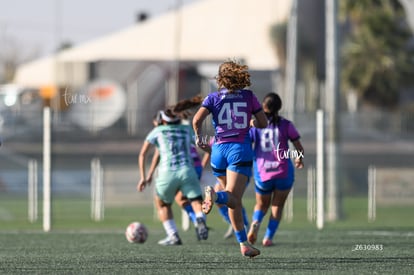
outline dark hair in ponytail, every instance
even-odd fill
[[[282,103],[281,99],[278,94],[274,93],[269,93],[264,97],[263,101],[263,105],[268,109],[269,113],[266,113],[266,114],[270,120],[270,123],[274,123],[273,124],[277,123],[278,117],[278,113],[282,107]]]
[[[190,99],[185,99],[178,102],[177,104],[167,108],[164,110],[159,112],[160,119],[161,118],[169,124],[175,124],[179,123],[181,119],[186,119],[191,116],[191,112],[188,110],[195,107],[198,107],[202,102],[202,97],[198,95]]]
[[[191,115],[190,114],[188,110],[189,109],[200,106],[202,102],[203,98],[199,95],[196,96],[190,99],[186,99],[179,101],[176,105],[171,108],[174,113],[182,118],[186,119],[187,118]]]

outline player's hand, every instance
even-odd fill
[[[210,147],[208,143],[206,142],[205,138],[204,138],[201,136],[197,136],[196,139],[196,146],[203,150],[204,151],[208,153],[210,153]]]
[[[153,176],[152,178],[152,175],[148,175],[146,180],[146,184],[149,185],[151,184]]]
[[[295,167],[299,169],[302,169],[304,166],[303,159],[301,158],[296,158],[295,161]]]
[[[210,146],[204,144],[201,144],[197,145],[198,147],[204,151],[204,152],[209,153],[211,152],[211,150]]]
[[[141,192],[145,189],[147,183],[145,179],[141,179],[137,185],[137,189],[140,193]]]
[[[257,126],[255,126],[256,120],[255,119],[251,119],[250,122],[250,127],[252,128]]]

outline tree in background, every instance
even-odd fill
[[[56,50],[56,53],[69,49],[73,47],[73,43],[72,42],[68,40],[63,40],[65,41],[62,41],[59,45]]]
[[[398,0],[347,0],[340,1],[341,27],[340,33],[341,61],[341,89],[344,95],[349,92],[356,92],[360,100],[371,105],[391,109],[396,107],[400,100],[400,94],[402,90],[408,90],[414,86],[414,48],[413,44],[414,39],[406,20],[407,16]],[[324,71],[325,67],[324,60],[324,28],[323,1],[298,1],[298,81],[302,81],[306,84],[313,80],[324,81],[325,76]],[[280,61],[282,78],[284,77],[286,62],[286,39],[287,27],[286,23],[282,23],[272,26],[270,35],[275,46],[277,56]]]
[[[1,47],[0,56],[0,84],[9,83],[13,81],[15,73],[19,65],[26,62],[39,58],[41,52],[39,48],[28,48],[24,46],[22,42],[21,42],[13,36],[8,34],[5,32],[0,35],[0,43]],[[57,47],[56,52],[59,52],[71,48],[73,45],[71,41],[64,41]]]
[[[12,81],[16,70],[19,65],[20,64],[39,56],[39,50],[36,48],[30,49],[26,49],[22,43],[18,41],[15,37],[5,32],[1,34],[0,39],[1,48],[0,55],[0,84],[8,83]]]
[[[379,107],[391,109],[398,105],[400,92],[404,89],[414,86],[414,48],[410,42],[413,38],[412,34],[406,21],[404,10],[397,0],[350,0],[341,2],[341,16],[348,23],[349,31],[345,39],[342,50],[342,57],[341,78],[344,91],[355,91],[363,101]]]

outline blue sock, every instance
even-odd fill
[[[230,224],[231,223],[230,220],[228,213],[228,207],[225,205],[223,205],[218,208],[220,214],[226,222]]]
[[[252,217],[252,222],[256,222],[261,223],[265,214],[263,211],[259,210],[255,210]]]
[[[189,204],[184,206],[184,209],[187,213],[190,219],[193,223],[194,224],[196,224],[196,216],[194,211],[191,205]]]
[[[266,231],[264,238],[266,238],[272,240],[278,228],[280,220],[270,219]]]
[[[244,224],[246,227],[249,227],[249,222],[248,217],[246,211],[246,210],[243,206],[242,211],[242,212]]]
[[[225,191],[218,191],[220,192],[216,192],[217,198],[215,202],[219,204],[227,204],[228,200],[228,193]]]
[[[245,230],[241,230],[243,231],[235,231],[235,235],[238,242],[241,243],[246,242],[247,240],[247,235]]]

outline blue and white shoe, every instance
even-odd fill
[[[209,230],[206,224],[204,219],[200,217],[198,218],[197,219],[197,232],[198,240],[207,240],[208,238],[208,232]]]

